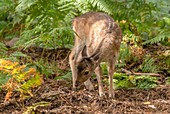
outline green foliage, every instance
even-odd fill
[[[0,0],[0,13],[1,11],[0,16],[0,38],[9,38],[9,36],[12,36],[11,31],[13,28],[13,23],[12,21],[15,16],[15,15],[14,11],[15,12],[14,8],[15,10],[15,5],[16,5],[14,1],[12,0]]]
[[[18,44],[23,45],[21,46],[27,47],[33,44],[48,48],[65,47],[71,47],[70,44],[73,40],[73,33],[71,29],[71,22],[74,17],[86,12],[91,11],[101,11],[106,12],[111,15],[114,19],[119,21],[124,34],[135,34],[140,39],[145,40],[144,44],[152,43],[156,43],[161,41],[165,41],[169,36],[169,17],[167,16],[168,12],[167,13],[168,8],[167,1],[163,1],[159,0],[156,2],[152,0],[147,1],[143,0],[130,0],[126,1],[120,0],[121,1],[109,0],[55,0],[51,1],[43,0],[17,0],[14,2],[11,0],[5,0],[5,2],[0,1],[0,8],[2,12],[0,16],[2,19],[2,24],[1,28],[5,28],[9,22],[5,21],[6,15],[8,14],[7,18],[12,18],[12,22],[10,22],[14,25],[19,24],[24,24],[24,28],[20,31],[21,38]]]
[[[142,72],[147,72],[156,73],[160,70],[159,69],[157,65],[156,67],[155,60],[149,56],[146,56],[144,59],[143,63],[140,65],[140,70],[141,68]]]
[[[38,107],[42,107],[49,106],[52,104],[49,102],[48,102],[43,101],[39,102],[32,104],[32,106],[27,107],[27,110],[22,113],[24,114],[35,114],[36,112],[35,111]]]
[[[1,11],[0,16],[0,30],[4,28],[8,23],[5,21],[9,21],[9,19],[10,19],[12,15],[10,14],[13,9],[11,8],[13,8],[13,4],[12,0],[0,0],[0,13]]]
[[[105,62],[103,62],[100,64],[103,72],[102,71],[103,75],[108,75],[107,68],[107,66]]]
[[[114,81],[116,85],[116,88],[126,88],[135,87],[136,85],[137,84],[132,82],[134,82],[134,78],[136,77],[132,76],[127,76],[126,74],[114,73]]]
[[[167,39],[170,38],[170,19],[169,10],[170,2],[167,0],[159,0],[155,1],[151,0],[151,2],[155,3],[157,5],[156,10],[157,11],[152,11],[152,12],[154,16],[154,21],[153,26],[151,30],[152,32],[150,34],[150,38],[143,43],[144,44],[152,44],[160,42],[166,42]]]
[[[135,80],[138,88],[142,89],[146,89],[155,88],[157,85],[158,78],[157,77],[145,76],[138,76],[140,77],[136,77]]]
[[[157,85],[158,78],[157,77],[145,76],[128,76],[124,74],[115,73],[114,77],[116,86],[118,88],[129,88],[136,87],[142,89],[148,89],[155,88]]]
[[[25,46],[29,46],[32,44],[38,45],[45,48],[49,48],[64,47],[69,47],[69,43],[72,42],[73,34],[70,26],[71,24],[71,18],[73,18],[70,8],[66,9],[65,8],[64,4],[70,3],[68,2],[62,2],[62,0],[47,1],[45,0],[41,1],[35,0],[20,0],[16,9],[17,14],[25,21],[25,29],[22,33],[21,36],[21,40],[17,43],[20,44],[25,44]]]
[[[6,48],[5,44],[0,42],[0,56],[3,57],[6,55],[8,49]]]
[[[66,79],[71,80],[72,79],[72,75],[71,71],[70,71],[66,73],[61,76],[59,76],[55,77],[56,80],[61,79],[63,79],[68,80]]]
[[[6,84],[11,77],[11,75],[4,74],[1,70],[0,72],[0,88],[1,90],[1,86],[4,84]]]
[[[170,70],[170,50],[166,50],[162,55],[159,55],[159,62],[160,60],[159,66],[163,69],[167,69],[167,71]]]
[[[162,33],[164,34],[160,34],[154,38],[146,41],[142,43],[145,44],[154,44],[159,42],[164,41],[170,37],[169,33]]]
[[[132,34],[136,35],[138,39],[146,41],[144,44],[150,43],[154,43],[166,40],[169,36],[169,19],[166,11],[168,7],[164,7],[166,2],[163,2],[159,0],[156,2],[152,0],[147,1],[143,0],[130,0],[126,1],[122,0],[118,1],[114,0],[55,0],[51,1],[43,0],[16,0],[16,2],[12,2],[12,0],[4,0],[7,2],[1,2],[0,8],[4,11],[3,15],[9,12],[13,25],[20,24],[24,25],[20,32],[21,32],[20,40],[17,45],[21,45],[26,48],[33,44],[46,48],[68,47],[72,47],[70,45],[73,41],[73,32],[71,29],[71,22],[74,17],[86,12],[91,11],[101,11],[106,12],[111,15],[114,19],[119,21],[124,34]],[[2,27],[3,28],[6,26],[3,18]],[[4,9],[9,9],[5,11]],[[161,18],[163,14],[163,19]],[[12,11],[13,15],[11,15]],[[158,4],[161,3],[161,5]]]
[[[30,64],[27,66],[34,67],[42,74],[43,74],[48,77],[50,75],[55,74],[53,73],[58,71],[55,69],[57,69],[56,65],[50,64],[46,61],[43,61],[42,59],[38,61],[37,61],[32,64]]]
[[[25,54],[23,54],[23,53],[19,51],[14,51],[16,52],[11,53],[8,55],[4,55],[3,59],[4,57],[4,59],[16,62],[24,62],[22,61],[23,59],[26,60],[30,58]]]
[[[170,84],[170,77],[167,77],[166,80],[166,84]]]
[[[28,65],[26,66],[36,68],[40,73],[45,75],[45,76],[49,78],[52,77],[50,78],[55,78],[56,80],[59,79],[71,79],[71,72],[67,70],[63,70],[57,67],[59,66],[56,65],[56,61],[55,60],[50,62],[49,63],[47,58],[47,60],[41,58],[40,60],[34,61],[32,63],[28,63]]]
[[[16,57],[18,59],[21,57],[27,57],[27,55],[22,53],[23,52],[17,51],[13,53],[9,56],[12,57]]]
[[[131,53],[128,46],[127,47],[127,43],[126,45],[124,41],[121,45],[120,52],[118,59],[118,64],[115,64],[119,67],[123,67],[126,66],[126,62],[130,60],[131,58]]]
[[[28,95],[33,96],[31,90],[31,89],[36,87],[42,84],[43,80],[41,75],[33,68],[28,68],[24,65],[19,65],[19,63],[15,62],[7,61],[9,60],[0,59],[0,71],[3,75],[2,76],[6,75],[7,77],[11,76],[8,81],[8,82],[1,86],[7,90],[7,93],[5,97],[5,101],[8,101],[12,95],[14,91],[19,91],[20,93],[21,98],[29,97],[25,95]]]
[[[26,47],[32,45],[30,44],[35,44],[39,45],[43,47],[51,48],[55,48],[60,46],[69,47],[73,40],[73,33],[70,26],[72,20],[75,16],[85,12],[93,10],[96,11],[102,11],[106,12],[114,17],[115,20],[125,20],[128,22],[125,24],[130,24],[134,27],[135,26],[139,28],[142,26],[149,24],[144,22],[149,20],[148,19],[148,18],[151,14],[151,10],[155,9],[154,8],[154,5],[150,3],[145,3],[145,1],[143,0],[127,1],[126,5],[123,1],[118,2],[110,0],[74,0],[70,1],[66,0],[56,0],[50,1],[42,0],[44,1],[34,0],[18,0],[18,4],[15,10],[20,20],[14,19],[16,21],[13,23],[24,21],[25,23],[25,28],[21,35],[21,40],[17,43],[20,44],[25,44]],[[139,32],[132,30],[128,30],[134,32]],[[141,20],[144,24],[141,25]],[[140,6],[141,8],[138,7]]]

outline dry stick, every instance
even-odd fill
[[[135,75],[139,75],[152,76],[164,76],[162,74],[150,73],[131,73]]]
[[[66,61],[69,56],[70,53],[67,53],[66,57],[59,63],[63,63],[61,62]],[[56,56],[58,57],[61,52]]]
[[[100,108],[95,109],[97,110],[90,111],[86,111],[79,109],[75,106],[72,105],[67,99],[62,96],[60,96],[60,98],[68,103],[72,108],[82,112],[91,113],[93,113],[100,109]]]
[[[60,95],[60,97],[62,100],[67,102],[72,108],[77,110],[83,112],[83,110],[77,108],[70,103],[67,99]]]
[[[160,76],[160,77],[164,75],[160,74],[154,73],[138,73],[132,72],[128,70],[122,68],[121,70],[123,70],[121,71],[129,75],[139,75],[152,76]]]
[[[42,87],[39,87],[35,90],[34,94],[38,92],[41,88]]]

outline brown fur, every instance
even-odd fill
[[[92,91],[93,87],[93,86],[91,82],[90,81],[90,77],[94,71],[97,76],[97,77],[99,85],[99,95],[101,96],[104,94],[102,80],[102,71],[100,65],[101,62],[103,61],[108,63],[108,67],[109,83],[110,83],[109,90],[109,95],[110,97],[114,97],[113,83],[113,76],[116,59],[117,59],[121,42],[122,38],[122,33],[120,28],[117,23],[115,23],[113,19],[111,17],[104,13],[98,12],[89,12],[75,18],[73,21],[73,29],[75,33],[75,43],[71,53],[69,57],[69,61],[72,72],[73,82],[73,88],[75,88],[77,84],[81,84],[84,82],[85,86]]]

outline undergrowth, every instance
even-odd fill
[[[154,88],[159,84],[157,83],[159,78],[158,77],[146,76],[136,76],[132,75],[128,76],[129,75],[119,73],[115,73],[114,77],[115,85],[116,83],[116,88],[120,89],[121,88],[133,88],[135,87],[141,89],[149,89]]]
[[[149,56],[145,56],[145,57],[142,63],[139,67],[139,70],[140,68],[142,72],[146,72],[147,73],[148,72],[155,73],[159,72],[159,68],[155,63],[155,59],[153,59],[153,58]]]
[[[6,89],[7,91],[7,93],[5,97],[5,101],[9,101],[12,96],[14,92],[14,91],[18,91],[20,94],[21,99],[22,99],[26,98],[30,96],[33,97],[32,90],[34,88],[42,84],[43,82],[42,75],[35,70],[34,68],[29,68],[25,66],[27,65],[21,65],[17,62],[12,62],[8,60],[0,59],[0,76],[1,78],[5,77],[7,79],[3,79],[4,81],[2,83],[1,88]]]

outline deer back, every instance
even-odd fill
[[[91,56],[95,54],[93,53],[100,53],[100,61],[105,61],[109,58],[110,58],[119,52],[119,49],[122,38],[122,34],[121,30],[118,25],[111,17],[104,13],[98,12],[89,12],[75,18],[73,21],[73,29],[75,32],[75,48],[81,48],[80,51],[76,52],[79,57],[80,58],[84,58],[81,56],[86,56],[90,57]],[[84,51],[81,51],[85,48]],[[81,52],[83,53],[78,53]]]

